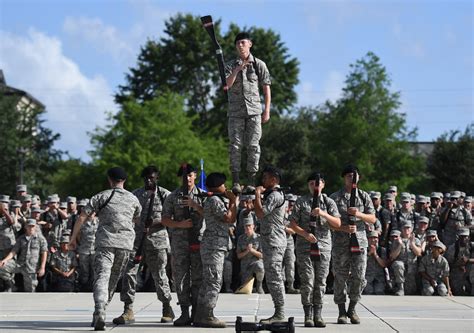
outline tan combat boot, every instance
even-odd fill
[[[284,309],[283,306],[277,306],[276,305],[274,314],[270,317],[269,318],[260,320],[260,323],[263,324],[271,324],[277,322],[281,322],[285,321]]]
[[[304,310],[304,326],[307,327],[314,327],[313,314],[313,306],[311,305],[305,305],[303,306]]]
[[[124,309],[124,313],[118,317],[114,318],[113,321],[114,324],[117,325],[133,324],[135,321],[133,309],[129,308]]]
[[[360,324],[360,319],[357,314],[355,310],[355,307],[357,303],[358,302],[352,301],[351,300],[348,308],[347,315],[349,317],[352,324]]]
[[[322,317],[322,304],[316,304],[314,307],[314,319],[313,317],[315,327],[326,327],[326,324]]]
[[[167,303],[163,303],[163,305],[161,323],[171,323],[175,317],[172,307],[171,307],[169,302]]]
[[[343,304],[338,304],[339,312],[339,314],[337,320],[337,324],[347,324],[347,315],[345,307],[345,303],[341,303]]]
[[[173,322],[174,326],[190,326],[192,322],[192,318],[189,315],[189,306],[187,306],[181,305],[181,315],[178,319]]]
[[[201,317],[199,318],[198,327],[215,328],[226,328],[226,322],[222,321],[215,317],[213,313],[213,309],[207,308],[203,311],[203,312]],[[196,319],[195,322],[196,324]]]

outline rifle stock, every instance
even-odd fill
[[[218,64],[220,78],[224,91],[228,90],[225,73],[225,65],[223,53],[222,49],[220,45],[217,40],[214,27],[212,16],[208,15],[201,17],[201,21],[204,27],[208,33],[212,41],[214,46],[216,59]]]

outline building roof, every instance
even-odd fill
[[[8,96],[14,96],[25,97],[35,104],[39,107],[41,108],[45,108],[45,106],[37,99],[27,92],[7,85],[6,82],[3,72],[4,71],[0,69],[0,92]]]

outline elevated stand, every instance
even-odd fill
[[[267,331],[285,333],[294,333],[295,331],[294,317],[290,317],[287,322],[281,322],[269,324],[265,324],[252,322],[243,322],[242,317],[238,316],[236,320],[235,327],[237,333],[243,332],[254,331]]]

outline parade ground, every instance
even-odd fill
[[[303,328],[303,312],[299,295],[286,295],[286,315],[295,317],[296,332],[324,331],[331,332],[474,332],[474,297],[432,297],[410,296],[401,297],[389,296],[364,296],[357,308],[361,321],[361,325],[336,325],[337,307],[332,300],[332,295],[326,295],[323,316],[328,326],[324,329]],[[34,294],[22,293],[1,293],[0,298],[0,332],[30,332],[91,331],[90,323],[92,318],[93,304],[92,295],[88,293],[38,293]],[[269,294],[261,295],[256,294],[246,295],[221,294],[215,313],[217,317],[227,322],[227,329],[212,329],[187,327],[183,328],[159,323],[161,315],[161,304],[153,293],[138,293],[135,301],[136,323],[128,326],[114,326],[111,320],[122,313],[123,306],[117,293],[107,310],[107,329],[116,332],[207,332],[211,330],[218,332],[235,332],[236,315],[242,316],[244,321],[253,321],[268,317],[273,313],[272,301]],[[176,315],[179,316],[180,310],[175,301],[173,307]],[[176,293],[172,298],[176,301]]]

